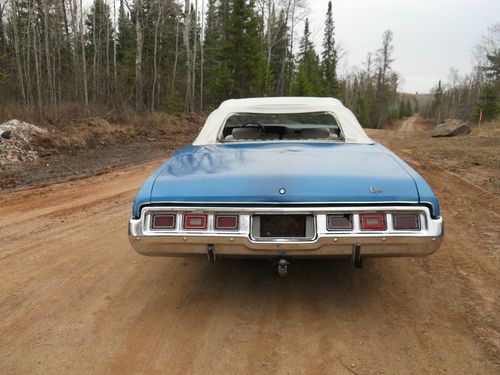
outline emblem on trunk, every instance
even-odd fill
[[[370,188],[370,192],[373,194],[376,194],[383,193],[383,189],[378,187],[371,186]]]
[[[280,188],[279,191],[280,194],[282,195],[286,194],[286,192],[285,188]]]

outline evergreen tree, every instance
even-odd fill
[[[478,120],[481,109],[483,112],[483,121],[487,121],[495,118],[500,112],[500,107],[498,103],[498,97],[495,88],[493,84],[487,84],[483,89],[481,93],[475,110],[473,113],[473,120],[476,121]]]
[[[120,0],[119,12],[117,24],[118,24],[117,49],[117,60],[123,64],[128,64],[133,57],[132,55],[135,53],[135,39],[134,26],[128,14],[126,13],[124,5],[124,0]]]
[[[315,51],[311,38],[308,19],[306,18],[303,37],[300,42],[299,63],[298,69],[292,89],[292,94],[296,96],[321,96],[322,92],[323,92],[322,77],[319,58]]]
[[[443,97],[444,93],[442,85],[441,80],[439,80],[438,85],[434,92],[433,100],[432,105],[432,111],[436,121],[436,124],[440,124],[441,120],[441,113],[442,109]]]
[[[358,120],[363,127],[369,127],[370,125],[370,121],[369,110],[368,106],[367,106],[364,98],[360,95],[359,95],[357,100],[355,109],[354,111]]]
[[[229,84],[230,77],[223,59],[224,25],[227,20],[225,16],[224,3],[218,0],[208,0],[208,5],[206,15],[206,19],[204,45],[204,76],[206,79],[204,86],[204,99],[205,105],[208,109],[212,109],[218,106],[222,100],[226,97],[225,90]]]
[[[406,104],[406,116],[408,116],[408,117],[413,115],[413,111],[411,106],[410,99],[407,99]]]
[[[255,10],[255,4],[254,0],[231,0],[232,9],[224,26],[223,55],[222,61],[224,66],[222,70],[222,76],[227,75],[228,81],[224,91],[224,98],[237,98],[262,95],[263,91],[263,79],[266,70],[262,39],[262,22]]]
[[[401,100],[399,104],[398,111],[398,116],[399,118],[403,118],[407,116],[406,111],[406,106],[404,100]]]
[[[336,71],[338,58],[337,57],[337,53],[335,45],[334,24],[332,12],[332,1],[329,1],[326,17],[323,42],[322,65],[322,69],[324,85],[324,96],[336,97],[339,93],[339,85]]]
[[[95,102],[106,100],[109,98],[111,77],[110,78],[111,54],[111,50],[113,43],[113,29],[109,5],[103,0],[94,0],[94,1],[86,20],[86,33],[85,37],[86,47],[86,54],[89,58],[91,67],[91,78],[93,97]]]

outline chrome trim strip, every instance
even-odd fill
[[[185,207],[191,207],[209,208],[218,207],[222,208],[229,206],[236,210],[247,207],[251,208],[260,206],[264,208],[276,206],[283,206],[288,208],[309,206],[312,207],[316,206],[337,207],[349,205],[355,205],[352,207],[358,207],[364,205],[385,207],[385,205],[393,205],[412,206],[419,205],[419,201],[394,201],[372,202],[250,202],[246,203],[238,202],[209,202],[199,201],[195,202],[183,201],[154,201],[156,202],[144,203],[138,206],[141,213],[144,208],[160,206],[158,207],[168,207],[165,205],[172,205],[169,207],[177,209],[185,204]]]

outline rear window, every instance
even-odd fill
[[[239,113],[232,114],[227,120],[219,137],[220,142],[274,141],[312,140],[325,141],[343,141],[341,129],[336,119],[332,114],[325,112],[315,112],[313,113],[283,114]]]

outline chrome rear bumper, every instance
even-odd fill
[[[407,256],[419,256],[430,255],[438,249],[444,236],[443,218],[432,218],[429,209],[424,206],[382,206],[380,207],[332,207],[310,208],[249,207],[245,208],[225,207],[205,207],[197,209],[190,207],[147,207],[143,209],[139,219],[129,219],[129,240],[134,249],[141,254],[151,256],[184,256],[207,255],[208,247],[219,256],[242,257],[352,257],[354,247],[359,245],[362,257]],[[312,239],[300,241],[281,239],[263,241],[253,239],[251,235],[252,215],[275,213],[297,213],[314,215],[316,236]],[[208,231],[190,231],[182,230],[179,225],[172,231],[151,230],[151,217],[153,213],[176,212],[181,223],[182,212],[199,212],[210,213],[231,212],[240,214],[240,226],[236,232],[223,232],[214,230],[213,217],[209,220]],[[341,212],[353,213],[354,217],[363,212],[384,212],[387,216],[387,231],[361,231],[356,220],[353,229],[348,231],[327,231],[326,226],[326,214]],[[396,212],[409,212],[419,212],[421,225],[420,231],[396,231],[392,226],[391,213]]]

